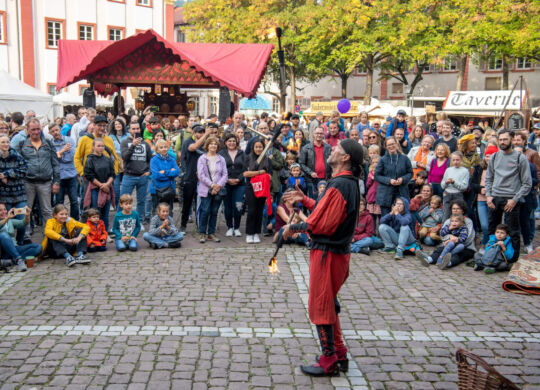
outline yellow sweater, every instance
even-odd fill
[[[92,152],[92,147],[93,139],[87,136],[80,137],[79,143],[75,152],[74,158],[74,162],[75,168],[79,176],[83,177],[85,163],[87,158]],[[103,139],[105,145],[112,153],[115,160],[114,163],[114,167],[115,173],[118,173],[118,165],[119,157],[117,156],[113,140],[109,136],[105,136],[101,139]],[[111,157],[105,148],[104,153],[107,157]]]
[[[61,233],[62,226],[54,217],[48,220],[47,220],[44,232],[44,238],[42,243],[43,253],[46,253],[47,243],[48,245],[48,239],[57,240],[61,239]],[[86,237],[90,230],[90,227],[86,224],[84,224],[72,218],[68,218],[66,222],[66,227],[69,235],[72,239],[73,230],[77,228],[82,229],[80,233]]]

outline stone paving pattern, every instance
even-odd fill
[[[500,288],[504,274],[485,275],[463,265],[447,271],[421,267],[412,256],[396,263],[389,255],[352,255],[351,274],[340,294],[342,306],[341,320],[351,357],[356,364],[346,378],[310,378],[299,373],[298,364],[312,362],[319,350],[307,317],[305,304],[308,250],[298,247],[289,247],[280,252],[278,262],[281,272],[278,276],[269,276],[266,265],[273,251],[268,239],[260,246],[247,246],[242,239],[226,239],[221,243],[198,244],[191,235],[181,249],[150,250],[141,242],[140,252],[119,254],[114,250],[92,257],[92,265],[68,268],[59,260],[46,260],[25,274],[11,274],[0,277],[0,389],[267,389],[457,389],[456,349],[462,347],[483,357],[498,370],[525,390],[540,389],[540,298],[507,293]]]

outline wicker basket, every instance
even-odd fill
[[[458,366],[459,390],[520,390],[519,388],[488,364],[480,357],[462,349],[458,349],[456,353],[456,358]]]

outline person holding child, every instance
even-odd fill
[[[427,245],[435,245],[442,240],[439,234],[443,216],[441,205],[442,205],[442,200],[438,195],[433,195],[430,199],[428,208],[427,206],[418,211],[418,215],[421,221],[420,229],[418,231],[418,236],[421,242],[423,242]]]
[[[93,141],[93,153],[87,157],[84,168],[84,176],[88,183],[87,191],[84,197],[84,208],[90,207],[99,209],[100,213],[100,218],[104,223],[107,230],[109,226],[109,213],[111,202],[114,201],[114,192],[113,188],[115,173],[114,164],[111,158],[104,154],[105,145],[103,140],[96,137]]]
[[[70,267],[76,264],[87,264],[91,262],[85,255],[87,248],[87,242],[86,237],[90,230],[89,226],[69,217],[67,208],[62,204],[57,204],[53,210],[53,217],[47,220],[44,232],[44,238],[42,244],[43,254],[47,255],[52,258],[64,258],[67,266]]]
[[[487,274],[491,274],[498,270],[504,271],[507,270],[509,261],[513,258],[514,252],[508,226],[504,224],[496,225],[495,234],[489,236],[489,240],[485,246],[485,250],[483,254],[479,253],[475,255],[475,263],[474,270],[479,271],[483,270]]]
[[[465,248],[465,242],[468,236],[468,230],[463,216],[457,215],[453,215],[450,219],[450,223],[442,227],[440,231],[440,235],[443,241],[441,245],[442,250],[439,256],[436,260],[429,256],[421,256],[420,259],[423,265],[428,266],[436,263],[439,269],[443,270],[447,268],[450,263],[452,255],[462,252]]]
[[[2,249],[2,259],[10,259],[13,265],[17,265],[17,269],[21,272],[25,272],[27,268],[25,261],[25,257],[34,257],[39,255],[42,250],[41,245],[33,243],[24,245],[17,245],[16,240],[16,236],[18,229],[23,229],[29,223],[31,210],[28,206],[24,208],[25,212],[23,220],[15,219],[16,217],[15,209],[11,208],[8,213],[5,203],[0,203],[0,246]]]
[[[106,245],[108,236],[106,228],[104,222],[100,218],[100,213],[96,208],[92,208],[86,211],[87,222],[85,223],[91,228],[87,236],[87,250],[89,253],[94,252],[103,252],[107,250]]]
[[[156,213],[157,213],[150,221],[149,231],[143,234],[143,239],[148,242],[150,247],[154,249],[169,248],[180,248],[184,234],[178,231],[170,214],[170,206],[166,203],[161,203],[157,206]]]
[[[351,253],[361,253],[366,255],[370,255],[370,248],[373,244],[372,236],[375,234],[375,227],[372,216],[366,208],[367,204],[365,199],[361,197],[359,205],[359,213],[351,246]]]
[[[131,251],[138,251],[138,245],[136,239],[141,229],[140,219],[139,215],[136,211],[132,210],[133,202],[131,195],[127,194],[123,194],[119,201],[121,210],[120,210],[115,214],[113,222],[113,231],[116,237],[115,241],[117,250],[120,252],[126,251],[128,249]]]

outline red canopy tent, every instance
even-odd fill
[[[101,94],[112,94],[111,85],[118,87],[136,86],[145,87],[156,85],[176,85],[186,88],[217,88],[221,86],[231,89],[246,97],[254,97],[266,69],[273,47],[269,44],[228,44],[206,43],[178,43],[168,41],[151,29],[119,41],[59,40],[57,80],[57,90],[81,80],[87,80],[93,83],[97,92]]]

